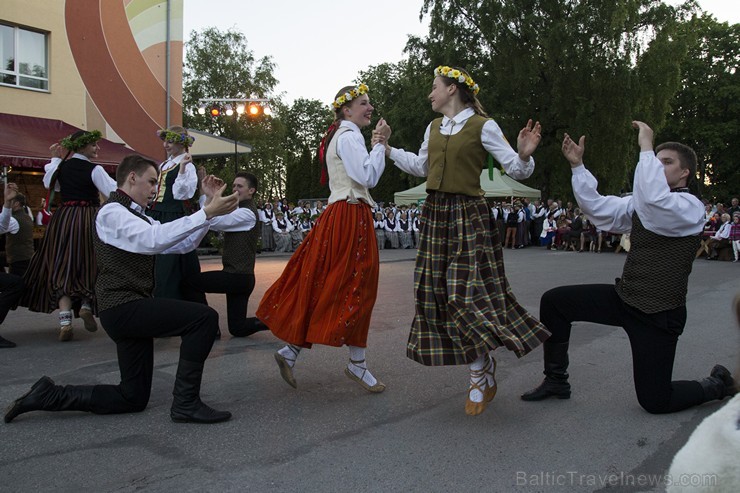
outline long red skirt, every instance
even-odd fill
[[[291,344],[306,348],[319,344],[338,347],[344,345],[366,347],[371,315],[377,295],[379,264],[378,251],[370,206],[364,203],[350,204],[345,201],[338,201],[328,206],[289,261],[280,278],[268,289],[255,315],[279,338]]]

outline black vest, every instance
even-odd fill
[[[695,255],[701,241],[699,235],[680,237],[667,237],[651,232],[643,226],[636,213],[633,213],[630,240],[631,246],[623,270],[622,278],[617,282],[616,289],[621,299],[628,305],[650,314],[679,307],[685,305],[688,281]]]
[[[224,232],[224,244],[222,260],[224,272],[243,274],[254,274],[255,258],[259,233],[257,226],[248,231],[228,232]],[[257,218],[257,211],[252,200],[243,200],[239,203],[239,207],[247,208],[253,212]]]
[[[34,254],[33,233],[34,225],[33,221],[22,208],[12,213],[12,217],[15,218],[19,225],[19,231],[15,234],[6,234],[6,254],[8,263],[12,263],[30,260]]]
[[[94,228],[94,246],[98,267],[98,275],[95,288],[99,312],[136,300],[150,297],[154,287],[154,266],[155,256],[129,252],[104,243],[99,238]],[[110,195],[108,200],[101,210],[111,203],[118,203],[123,205],[128,212],[149,223],[147,218],[130,207],[132,202],[131,198],[117,190]]]
[[[64,161],[60,164],[58,169],[57,180],[60,186],[60,191],[62,202],[73,201],[87,201],[96,206],[100,205],[99,196],[99,192],[92,180],[91,174],[96,165],[86,160],[75,158],[71,158]]]

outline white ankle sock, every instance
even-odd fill
[[[70,311],[60,311],[59,314],[59,320],[60,326],[67,326],[72,324],[72,312]]]
[[[473,363],[469,365],[471,376],[469,391],[469,397],[472,402],[482,402],[484,397],[482,392],[476,388],[472,388],[472,384],[476,384],[484,391],[487,386],[487,380],[484,371],[488,359],[488,355],[481,355]]]
[[[377,380],[367,368],[365,357],[365,348],[353,346],[348,346],[350,353],[350,361],[347,368],[355,375],[371,387],[377,384]]]
[[[288,366],[293,367],[302,348],[289,344],[278,350],[278,353],[284,357]]]

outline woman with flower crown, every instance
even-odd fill
[[[157,134],[162,141],[168,158],[161,164],[157,192],[147,211],[147,215],[162,223],[167,223],[194,212],[197,208],[197,191],[198,179],[196,169],[188,152],[195,139],[182,126],[171,126],[167,129],[158,131]],[[200,267],[196,251],[185,254],[175,254],[157,255],[155,262],[155,288],[153,294],[154,298],[184,299],[180,285],[183,278],[200,272]]]
[[[19,304],[33,311],[49,313],[59,308],[60,341],[64,342],[73,339],[72,314],[73,308],[84,323],[85,329],[92,332],[98,330],[94,317],[97,313],[94,290],[97,273],[97,264],[93,249],[94,220],[100,205],[99,193],[106,197],[116,189],[116,183],[100,165],[94,164],[91,160],[97,157],[99,149],[97,142],[101,139],[101,132],[80,130],[51,146],[52,160],[45,167],[44,186],[59,193],[61,200],[59,206],[51,217],[39,249],[34,254],[24,277],[27,288]],[[67,151],[62,159],[63,149]]]
[[[494,157],[514,179],[530,177],[534,167],[533,153],[540,141],[540,124],[531,121],[519,132],[516,152],[508,143],[496,122],[488,118],[476,97],[479,87],[463,69],[441,66],[435,69],[430,99],[433,110],[444,115],[428,124],[422,146],[417,154],[386,146],[386,152],[399,169],[416,176],[427,176],[427,197],[423,205],[414,281],[416,308],[407,348],[407,356],[422,364],[431,366],[468,364],[470,371],[470,381],[465,409],[468,415],[479,415],[494,397],[497,389],[492,351],[502,346],[522,357],[550,336],[545,327],[517,303],[505,276],[500,236],[480,186],[480,175],[489,155]],[[384,141],[379,131],[372,141]]]
[[[274,354],[282,377],[291,387],[298,388],[293,371],[300,350],[318,344],[339,347],[345,345],[349,347],[349,362],[344,374],[370,392],[377,393],[385,390],[385,385],[376,379],[368,369],[365,360],[365,351],[370,320],[377,293],[379,261],[371,209],[376,205],[367,190],[376,185],[385,167],[384,146],[377,144],[369,154],[360,129],[370,124],[373,108],[369,101],[368,88],[365,84],[341,88],[333,103],[334,120],[320,144],[319,159],[324,165],[322,183],[328,178],[330,191],[329,204],[289,261],[279,279],[269,288],[255,314],[278,337],[288,344]],[[385,138],[390,135],[390,127],[378,123]]]

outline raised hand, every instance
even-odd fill
[[[64,151],[62,147],[59,143],[55,143],[50,146],[51,157],[53,158],[57,158],[62,159],[62,156]]]
[[[654,134],[652,129],[648,125],[643,122],[639,121],[632,121],[632,127],[639,129],[638,136],[638,143],[641,151],[653,151],[653,140]]]
[[[205,178],[206,178],[207,174],[207,172],[204,166],[199,166],[197,169],[197,173],[198,181],[202,183]]]
[[[18,193],[18,186],[14,183],[6,183],[4,189],[4,206],[11,209],[11,203],[16,197]]]
[[[236,192],[226,196],[222,196],[226,188],[226,184],[223,184],[215,193],[211,201],[202,208],[206,214],[206,218],[210,219],[217,216],[228,214],[236,209],[238,205],[238,195]]]
[[[534,151],[535,151],[539,144],[541,139],[541,126],[539,122],[533,123],[531,119],[529,119],[525,127],[519,132],[517,140],[517,148],[519,156],[522,161],[528,161]]]
[[[185,153],[185,154],[181,161],[180,162],[180,166],[179,173],[181,174],[185,174],[187,165],[188,163],[192,163],[192,157],[189,153]]]
[[[566,132],[563,140],[562,149],[563,154],[573,168],[583,164],[583,158],[585,147],[585,136],[581,136],[577,145]]]

